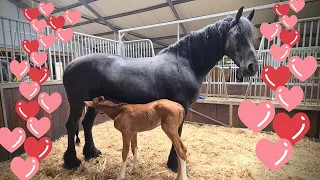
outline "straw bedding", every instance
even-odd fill
[[[187,156],[188,178],[194,180],[225,179],[223,180],[236,179],[276,180],[296,179],[315,180],[320,178],[320,144],[304,138],[293,147],[293,155],[289,162],[277,172],[273,173],[262,165],[255,155],[255,145],[257,141],[263,137],[275,142],[279,138],[274,134],[254,134],[250,131],[246,129],[228,128],[205,125],[185,124],[182,139],[187,147],[188,151]],[[78,157],[82,160],[82,166],[77,170],[69,171],[62,168],[62,160],[63,154],[66,149],[67,140],[66,135],[54,143],[52,151],[48,157],[41,161],[39,172],[32,178],[37,180],[56,179],[75,179],[79,180],[90,179],[96,180],[109,179],[116,179],[121,163],[121,151],[122,147],[121,134],[113,126],[113,122],[107,122],[93,127],[93,134],[96,147],[102,151],[102,156],[89,161],[83,161],[82,148],[83,144],[77,148]],[[171,145],[170,141],[162,131],[160,127],[151,131],[138,134],[139,160],[139,168],[135,173],[131,173],[132,163],[132,154],[130,154],[126,178],[132,180],[162,180],[173,179],[177,176],[166,168],[166,164]],[[0,163],[0,179],[17,179],[11,171],[9,162]],[[82,143],[84,142],[83,135],[80,131]]]

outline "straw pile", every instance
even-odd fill
[[[245,129],[229,128],[220,127],[205,125],[201,126],[192,124],[185,124],[182,139],[185,143],[188,149],[188,178],[194,180],[209,180],[220,179],[218,180],[241,179],[272,180],[277,179],[282,180],[291,179],[320,180],[320,144],[307,139],[303,139],[294,146],[293,155],[289,162],[277,172],[273,173],[262,165],[255,155],[255,145],[258,140],[262,138],[267,138],[274,142],[279,139],[276,135],[262,134],[254,134],[250,131]],[[79,180],[90,179],[116,179],[121,163],[121,151],[122,147],[121,134],[113,126],[113,122],[108,122],[93,127],[93,134],[96,147],[102,151],[102,156],[89,161],[83,161],[82,146],[77,148],[78,157],[82,160],[82,166],[77,170],[73,171],[69,171],[62,168],[62,159],[64,151],[66,150],[67,138],[63,137],[59,140],[54,142],[52,152],[40,164],[40,169],[33,179],[41,180],[52,179],[75,179]],[[135,180],[162,180],[173,179],[177,176],[166,168],[166,163],[171,144],[169,140],[159,127],[151,131],[138,134],[138,147],[140,148],[139,159],[139,167],[136,173],[129,173],[132,166],[132,154],[130,154],[126,179]],[[17,179],[11,171],[9,162],[0,163],[0,179]],[[80,132],[82,141],[83,142],[83,132]]]

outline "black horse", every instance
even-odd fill
[[[108,99],[114,102],[121,102],[133,104],[139,104],[146,103],[160,99],[168,99],[180,103],[187,112],[191,104],[196,102],[203,79],[207,74],[222,58],[225,55],[229,56],[240,68],[241,76],[246,77],[255,75],[258,69],[258,64],[253,43],[254,42],[255,28],[251,22],[254,15],[254,9],[248,17],[242,17],[243,7],[239,9],[236,17],[227,17],[198,31],[192,32],[179,41],[163,50],[154,57],[147,58],[133,59],[111,54],[104,54],[100,53],[87,55],[76,59],[67,66],[64,73],[63,81],[70,106],[70,113],[68,121],[66,125],[68,136],[68,147],[64,155],[64,168],[75,168],[80,166],[81,161],[76,157],[75,144],[75,136],[79,120],[85,105],[84,100],[91,100],[95,97],[103,96]],[[101,152],[97,150],[94,144],[92,134],[92,128],[96,114],[95,108],[88,108],[82,123],[84,128],[85,142],[83,153],[86,159],[99,156]],[[177,155],[172,145],[167,165],[173,171],[177,172]],[[179,135],[181,135],[182,129],[182,124],[179,128]]]

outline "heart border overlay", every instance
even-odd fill
[[[26,124],[26,128],[34,135],[26,138],[26,132],[21,127],[17,127],[12,131],[5,127],[1,128],[0,131],[0,144],[2,144],[6,150],[12,153],[23,145],[28,156],[25,160],[18,156],[13,159],[10,164],[11,171],[20,179],[30,179],[37,173],[40,168],[40,161],[50,154],[52,147],[52,140],[44,135],[49,131],[52,124],[49,118],[45,117],[41,117],[39,120],[34,117],[38,114],[40,107],[49,114],[53,113],[61,104],[62,98],[59,92],[54,92],[50,95],[45,92],[40,93],[41,88],[40,87],[48,78],[50,74],[50,70],[46,67],[41,67],[46,62],[48,57],[46,51],[38,51],[40,43],[46,50],[57,40],[65,44],[73,37],[73,31],[71,28],[65,29],[62,28],[66,21],[73,26],[78,23],[81,18],[81,12],[77,10],[65,10],[65,16],[60,16],[57,18],[51,15],[54,10],[54,4],[51,2],[39,2],[38,8],[26,8],[22,11],[24,16],[30,23],[30,28],[38,34],[38,38],[33,40],[22,40],[21,45],[23,50],[29,55],[30,59],[35,65],[35,67],[30,67],[28,60],[24,60],[21,62],[14,60],[10,62],[10,71],[16,76],[21,78],[28,74],[30,77],[30,82],[21,82],[19,86],[19,90],[23,97],[27,99],[27,101],[22,99],[17,102],[15,106],[15,109],[17,113]],[[42,34],[40,32],[46,28],[50,28],[54,30],[56,34],[50,34],[50,37]],[[44,150],[43,147],[48,150],[46,151],[46,155],[42,157],[35,157]],[[43,19],[37,19],[40,14],[44,15],[49,20]],[[44,44],[44,40],[49,41],[48,45]],[[38,96],[37,100],[33,99]],[[15,143],[15,147],[11,146]],[[1,137],[6,137],[6,139],[2,138]]]
[[[292,155],[292,151],[294,144],[301,140],[309,130],[310,127],[309,118],[306,114],[299,112],[293,115],[292,119],[285,113],[272,114],[270,110],[270,106],[273,105],[271,101],[261,101],[257,106],[248,99],[239,104],[238,114],[239,118],[249,129],[255,133],[259,132],[265,128],[257,128],[255,123],[260,122],[264,122],[263,127],[267,126],[273,121],[275,132],[280,139],[275,144],[264,138],[257,142],[256,147],[256,156],[265,167],[274,172],[280,169],[289,161]],[[263,71],[261,77],[266,86],[272,89],[275,93],[275,98],[282,107],[289,112],[297,107],[303,99],[304,93],[300,86],[294,86],[289,90],[284,86],[289,81],[291,74],[303,82],[312,76],[316,70],[316,62],[314,56],[308,56],[303,60],[296,56],[289,59],[288,60],[288,66],[281,66],[277,69],[271,66],[267,66],[263,67]],[[305,0],[291,0],[287,3],[276,4],[274,7],[274,13],[281,18],[281,22],[275,22],[270,24],[264,22],[260,27],[260,32],[267,40],[271,41],[277,37],[284,43],[281,47],[277,44],[273,44],[270,49],[270,53],[275,60],[280,63],[288,58],[292,47],[300,41],[300,32],[294,28],[297,22],[297,16],[293,15],[289,17],[287,15],[291,10],[297,13],[302,10],[305,4]],[[252,108],[256,108],[255,113],[246,116],[244,112],[252,111]],[[280,23],[286,28],[281,31]],[[279,72],[286,76],[278,76]],[[268,103],[271,104],[268,108]],[[279,158],[281,156],[281,162]]]

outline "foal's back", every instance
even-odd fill
[[[183,120],[184,114],[184,108],[179,104],[173,101],[165,99],[155,101],[145,104],[124,105],[126,109],[119,118],[115,118],[115,127],[118,129],[121,125],[121,129],[126,128],[130,128],[132,131],[137,132],[148,131],[153,129],[165,122],[169,122],[173,124],[181,124]]]

